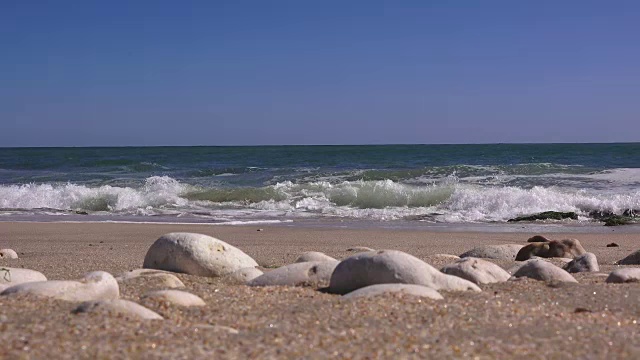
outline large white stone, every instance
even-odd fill
[[[183,282],[177,277],[171,273],[166,271],[151,269],[135,269],[128,272],[122,274],[115,279],[119,282],[125,283],[135,279],[144,278],[151,279],[157,282],[158,285],[165,288],[184,288],[185,286]]]
[[[392,293],[400,293],[415,296],[428,298],[436,300],[442,300],[444,297],[435,290],[426,286],[409,284],[378,284],[364,287],[351,292],[343,296],[343,298],[350,298],[369,297]]]
[[[148,320],[163,320],[163,317],[151,310],[143,306],[131,301],[120,299],[116,299],[112,300],[88,301],[81,304],[72,312],[76,314],[83,313],[91,313],[103,311],[111,312],[119,314],[129,318]]]
[[[549,282],[555,281],[560,282],[570,282],[577,283],[577,280],[569,273],[561,268],[556,266],[549,262],[543,260],[533,259],[525,262],[513,275],[515,278],[526,277],[538,280]]]
[[[119,288],[116,279],[108,273],[100,271],[88,273],[81,281],[58,280],[22,283],[5,289],[0,295],[21,294],[30,294],[55,298],[61,300],[72,301],[76,302],[83,301],[117,299],[119,296]]]
[[[259,266],[252,258],[240,250],[218,239],[203,234],[187,233],[170,233],[162,236],[152,245],[145,256],[143,268],[157,269],[194,275],[212,277],[222,276],[247,267],[254,267]]]
[[[264,273],[259,269],[252,267],[240,269],[232,273],[228,274],[223,277],[223,281],[228,284],[234,284],[238,285],[245,284],[250,281],[262,275]]]
[[[457,276],[477,284],[487,284],[507,281],[511,275],[499,266],[486,260],[468,257],[459,260],[454,263],[445,266],[440,270],[446,274]]]
[[[37,271],[28,269],[16,268],[4,267],[0,267],[0,284],[3,284],[11,286],[23,283],[31,282],[46,281],[47,279],[43,274]]]
[[[193,294],[184,291],[176,290],[160,290],[150,292],[144,295],[143,298],[147,298],[156,299],[168,302],[176,305],[189,307],[194,306],[203,306],[207,304],[199,297]]]
[[[247,283],[250,286],[304,286],[316,288],[320,288],[328,286],[332,273],[339,262],[325,261],[318,262],[307,262],[290,264],[267,272]]]
[[[444,274],[418,258],[403,252],[394,250],[381,250],[356,254],[341,261],[335,269],[331,277],[329,291],[338,294],[345,294],[366,286],[381,284],[399,283],[421,285],[438,290],[466,290],[481,291],[479,287],[471,282],[455,276]]]
[[[515,260],[516,256],[520,250],[524,245],[514,244],[502,244],[500,245],[489,245],[479,246],[468,251],[460,255],[461,258],[469,257],[494,259]]]
[[[636,282],[640,282],[640,268],[622,268],[612,271],[604,282],[608,283],[623,283]]]
[[[306,252],[304,253],[295,260],[295,263],[307,262],[316,261],[332,261],[337,262],[338,260],[325,254],[321,252],[318,252],[312,251],[310,252]]]
[[[18,259],[18,255],[14,250],[10,249],[0,249],[0,259]]]
[[[586,253],[576,257],[568,263],[563,267],[566,271],[570,273],[585,272],[599,272],[599,266],[595,254],[591,253]]]

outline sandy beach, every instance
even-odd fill
[[[120,284],[121,297],[148,307],[164,317],[163,321],[142,321],[109,314],[73,314],[76,303],[24,295],[0,296],[0,358],[357,358],[522,358],[636,358],[640,357],[638,284],[605,284],[606,274],[619,267],[613,263],[638,249],[640,234],[611,232],[607,234],[542,234],[552,239],[575,238],[599,259],[600,273],[575,273],[578,284],[551,284],[529,279],[481,286],[482,293],[440,291],[445,300],[432,300],[404,295],[390,295],[352,300],[302,287],[253,287],[225,284],[220,279],[177,274],[186,286],[186,290],[201,297],[207,303],[204,307],[184,308],[141,297],[146,291],[157,288],[157,284],[145,279]],[[76,279],[91,271],[100,270],[116,275],[141,267],[147,250],[158,237],[168,232],[185,231],[212,235],[241,249],[256,260],[264,271],[291,263],[304,251],[319,251],[340,260],[354,254],[345,250],[354,246],[401,250],[417,257],[439,269],[452,260],[433,257],[437,253],[458,255],[480,244],[524,244],[533,233],[433,232],[416,230],[346,229],[323,227],[181,225],[167,224],[49,223],[0,223],[0,248],[16,249],[20,259],[0,261],[0,266],[32,269],[42,272],[49,279]],[[516,262],[506,260],[492,261],[506,269]],[[613,241],[620,247],[606,247]]]

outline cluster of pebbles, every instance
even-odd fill
[[[0,296],[10,296],[16,294],[28,294],[79,303],[72,313],[108,312],[139,319],[162,320],[161,315],[137,303],[120,298],[119,284],[142,278],[154,280],[158,288],[140,296],[174,305],[189,307],[207,305],[201,298],[184,290],[185,286],[173,273],[181,273],[204,277],[220,277],[225,283],[255,287],[278,286],[309,287],[326,293],[340,295],[346,298],[369,297],[392,293],[398,293],[438,300],[444,299],[440,291],[458,291],[481,292],[479,285],[518,280],[528,278],[553,283],[578,283],[571,273],[600,272],[595,254],[586,251],[577,239],[550,240],[540,235],[530,238],[527,245],[513,244],[487,245],[474,248],[460,255],[438,254],[432,257],[449,263],[439,270],[424,261],[404,252],[393,250],[375,250],[368,248],[353,248],[348,250],[356,253],[340,261],[319,252],[305,252],[293,263],[263,273],[255,260],[241,250],[225,242],[207,235],[191,233],[169,233],[156,240],[147,252],[141,269],[135,269],[115,277],[104,271],[94,271],[77,280],[48,280],[44,274],[34,270],[6,267],[0,268]],[[640,268],[621,268],[609,273],[606,283],[640,282]],[[640,264],[640,250],[617,262],[621,264]],[[17,253],[10,249],[0,249],[0,258],[17,259]],[[516,264],[506,270],[491,260],[516,260]]]

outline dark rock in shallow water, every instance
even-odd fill
[[[508,222],[530,221],[543,220],[561,220],[569,218],[574,220],[578,219],[576,212],[563,212],[551,211],[547,211],[543,212],[526,216],[517,217],[513,219],[509,219]]]
[[[601,219],[601,221],[604,221],[604,226],[615,226],[632,224],[637,223],[636,219],[632,217],[617,215],[615,215],[610,217]]]

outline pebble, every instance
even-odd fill
[[[639,250],[630,254],[621,260],[617,262],[617,264],[624,265],[639,265],[640,263],[640,250]]]
[[[606,247],[619,247],[620,245],[614,242],[607,244]]]
[[[321,252],[316,252],[312,251],[310,252],[306,252],[299,256],[295,261],[295,263],[307,262],[316,261],[330,261],[337,262],[338,260],[325,254]]]
[[[409,254],[394,250],[380,250],[380,251],[360,253],[347,258],[340,262],[335,269],[331,277],[329,289],[330,293],[345,294],[366,286],[379,284],[398,283],[422,285],[438,290],[462,290],[482,291],[475,284],[461,278],[444,274],[423,261]]]
[[[125,282],[140,278],[146,278],[155,280],[159,282],[159,286],[167,288],[185,288],[184,283],[176,276],[168,272],[160,270],[148,269],[134,269],[119,276],[115,278],[119,282]]]
[[[456,255],[446,254],[434,254],[436,255],[432,255],[428,256],[429,259],[442,260],[458,260],[462,258]]]
[[[88,273],[81,281],[61,280],[42,281],[34,282],[28,282],[12,286],[4,290],[0,295],[21,294],[31,294],[39,296],[51,297],[56,299],[68,301],[80,301],[103,300],[117,299],[119,296],[119,290],[118,283],[114,277],[108,273],[100,271]]]
[[[580,255],[572,260],[563,267],[566,271],[570,273],[585,272],[599,272],[599,267],[598,262],[595,254],[591,253],[584,253],[586,254]]]
[[[368,247],[360,246],[354,246],[356,247],[352,247],[345,250],[348,252],[357,252],[355,253],[363,252],[376,251],[373,249]]]
[[[71,312],[75,314],[84,313],[91,313],[103,311],[114,312],[130,318],[148,320],[163,320],[163,317],[151,310],[143,306],[131,301],[120,299],[113,299],[111,300],[88,301],[81,304]]]
[[[620,268],[622,269],[617,269],[610,273],[605,282],[608,283],[623,283],[636,282],[640,282],[640,268]]]
[[[32,282],[46,281],[47,279],[43,274],[37,271],[33,270],[20,268],[0,267],[0,284],[11,286],[23,283]]]
[[[152,245],[145,256],[143,268],[157,269],[209,277],[219,277],[247,267],[254,267],[259,265],[252,258],[240,250],[216,238],[201,234],[189,233],[170,233],[162,236]]]
[[[203,306],[207,304],[199,297],[193,294],[184,291],[176,290],[160,290],[158,291],[153,291],[145,294],[141,297],[144,298],[157,299],[171,303],[175,305],[183,306],[187,307],[196,306]]]
[[[460,255],[461,258],[469,257],[480,258],[514,260],[516,256],[520,250],[523,246],[518,244],[502,244],[500,245],[486,245],[477,247],[470,250]]]
[[[192,326],[197,330],[204,330],[216,332],[225,332],[231,334],[239,334],[239,332],[237,329],[227,326],[220,325],[201,324],[197,324]]]
[[[18,255],[14,250],[10,249],[0,249],[0,259],[18,259]]]
[[[543,260],[533,259],[525,262],[513,275],[514,278],[526,277],[547,282],[568,282],[577,283],[576,279],[566,271],[561,268],[556,266],[549,262]]]
[[[328,287],[332,274],[338,263],[337,261],[315,261],[313,262],[306,262],[290,264],[267,272],[260,276],[248,282],[247,285],[252,286],[300,286],[316,288]]]
[[[511,275],[499,266],[486,260],[468,257],[459,260],[452,264],[448,264],[441,269],[443,273],[460,277],[476,284],[487,284],[507,281]]]
[[[378,284],[364,287],[351,292],[343,296],[343,298],[350,298],[369,297],[392,293],[399,293],[438,300],[444,299],[440,293],[433,289],[425,286],[409,284]]]
[[[252,267],[240,269],[232,273],[228,274],[223,277],[223,282],[229,284],[233,284],[238,285],[245,284],[250,281],[262,275],[264,273],[259,269]]]

